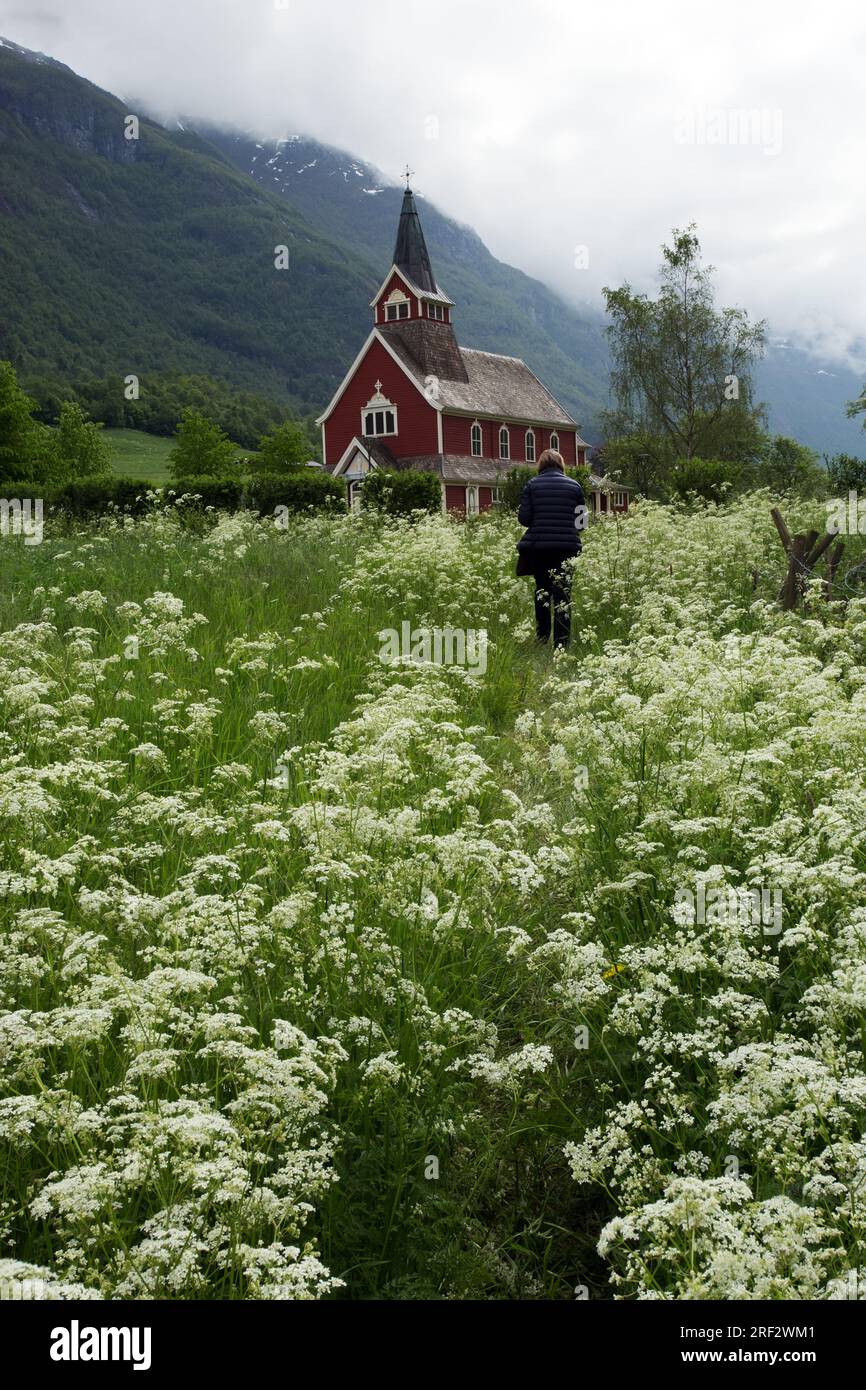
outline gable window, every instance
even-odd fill
[[[378,436],[393,435],[397,433],[396,420],[396,411],[393,409],[364,412],[363,433],[367,436],[374,437]]]
[[[509,430],[504,424],[500,429],[499,434],[499,457],[506,460],[510,458],[510,443]]]
[[[407,296],[399,287],[395,287],[385,303],[385,321],[392,321],[410,318],[410,301]]]
[[[553,430],[550,437],[550,448],[558,452],[560,447],[559,434]]]
[[[429,318],[435,319],[440,321],[444,321],[444,306],[439,303],[435,303],[431,301],[427,301],[427,313]]]
[[[525,458],[528,463],[534,463],[536,460],[536,448],[535,435],[533,429],[526,430],[525,441]]]
[[[381,381],[375,382],[375,392],[361,412],[362,418],[361,422],[362,434],[368,437],[388,436],[397,434],[397,410],[395,405],[381,393]]]
[[[474,422],[471,427],[471,456],[481,457],[482,452],[482,428],[479,422]]]

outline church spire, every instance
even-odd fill
[[[407,187],[404,193],[399,222],[393,262],[411,283],[423,291],[433,294],[438,293],[414,195],[407,182]]]

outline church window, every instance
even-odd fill
[[[392,321],[409,318],[409,303],[407,299],[396,303],[388,303],[386,306],[386,321]]]
[[[510,443],[509,430],[504,424],[500,429],[499,434],[499,457],[506,460],[510,458]]]
[[[533,429],[526,430],[525,441],[525,458],[527,462],[534,463],[536,459],[535,435]]]
[[[381,393],[381,381],[376,381],[375,386],[375,393],[362,411],[362,433],[368,437],[395,435],[397,431],[397,411],[395,405]]]
[[[471,452],[472,456],[480,457],[482,453],[482,430],[481,426],[478,422],[474,422],[471,427]]]
[[[396,433],[396,412],[392,409],[365,412],[364,419],[364,435],[371,436],[392,435]]]
[[[554,431],[551,433],[550,440],[550,447],[552,450],[559,451],[560,443],[558,433]]]
[[[468,486],[466,489],[466,509],[467,515],[477,515],[479,511],[479,497],[478,488],[474,486]]]
[[[444,321],[444,309],[443,304],[427,301],[427,309],[428,317],[440,321]]]

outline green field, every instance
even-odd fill
[[[173,438],[151,435],[139,430],[107,428],[101,434],[111,450],[112,475],[140,479],[158,485],[163,485],[170,481],[169,466],[169,454],[174,444]],[[251,457],[255,451],[238,447],[238,456]]]

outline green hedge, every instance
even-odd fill
[[[245,480],[239,476],[218,477],[208,475],[185,479],[168,484],[163,494],[164,500],[186,508],[202,511],[208,508],[230,511],[236,510],[244,505]]]
[[[143,515],[153,504],[147,495],[153,492],[152,487],[140,481],[123,477],[71,481],[56,489],[52,504],[71,515],[81,519],[114,508],[135,516]]]
[[[675,460],[668,482],[669,499],[677,498],[685,501],[692,494],[709,501],[722,502],[735,490],[743,474],[743,466],[739,462],[715,459],[692,458]]]
[[[182,514],[200,516],[209,509],[227,512],[249,507],[264,516],[273,515],[277,507],[284,506],[292,513],[314,510],[345,510],[345,486],[324,472],[299,470],[291,475],[271,475],[187,478],[159,490],[149,483],[127,478],[89,479],[60,485],[38,484],[31,481],[8,481],[0,484],[0,498],[42,500],[45,514],[53,512],[77,519],[94,517],[116,509],[129,515],[140,516],[157,505],[175,505]]]
[[[262,516],[272,515],[277,507],[286,506],[291,513],[309,510],[345,510],[346,502],[345,485],[322,470],[301,468],[286,474],[258,474],[247,481],[245,492],[245,505],[257,510]]]
[[[406,515],[418,510],[434,512],[441,510],[441,483],[437,474],[412,470],[377,470],[367,473],[363,487],[363,506],[392,515]]]
[[[10,499],[19,498],[42,499],[44,511],[59,511],[77,518],[84,518],[117,509],[132,515],[143,515],[152,505],[153,488],[149,483],[127,478],[92,478],[56,484],[27,481],[7,481],[0,484],[0,496]]]

